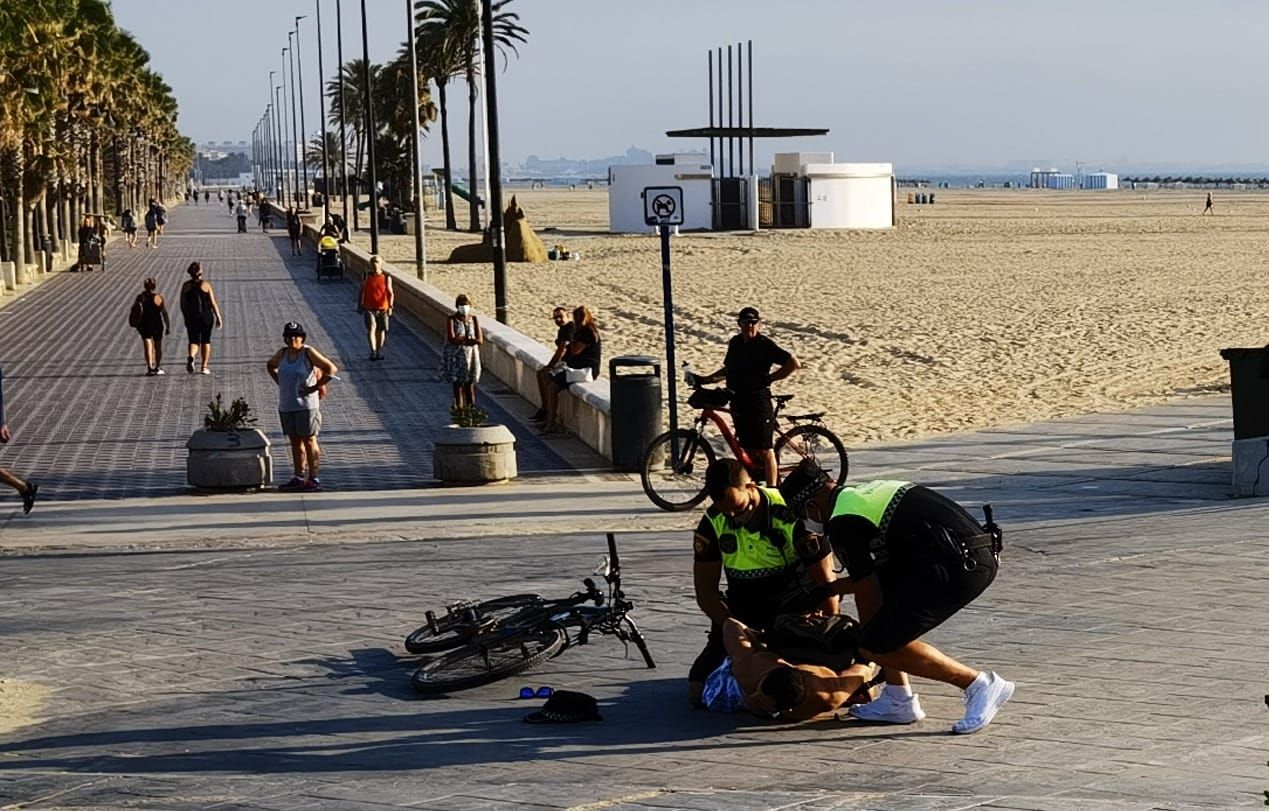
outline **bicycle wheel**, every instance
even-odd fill
[[[646,495],[661,509],[671,511],[687,510],[699,504],[705,497],[705,471],[715,459],[713,448],[696,432],[683,429],[677,429],[665,433],[653,440],[645,454],[641,472],[641,482]],[[671,460],[671,436],[678,437],[678,461]]]
[[[443,655],[421,666],[413,675],[411,681],[413,688],[418,692],[426,694],[458,691],[494,682],[527,670],[559,653],[565,643],[565,633],[561,628],[553,626],[540,626],[533,629],[510,632],[500,638],[476,639],[463,647]]]
[[[405,638],[404,646],[409,652],[418,654],[439,652],[458,647],[466,643],[479,632],[489,629],[528,607],[539,605],[544,601],[538,594],[521,594],[484,601],[466,608],[448,612],[445,616],[436,618],[435,623],[429,623],[417,629]]]
[[[775,448],[779,474],[781,480],[805,458],[813,459],[830,477],[836,487],[846,482],[849,469],[848,455],[840,439],[827,428],[816,424],[807,424],[795,427],[778,438]]]

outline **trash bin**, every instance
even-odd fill
[[[1261,348],[1227,348],[1220,351],[1221,356],[1230,364],[1231,392],[1235,440],[1269,436],[1269,347]]]
[[[615,468],[620,471],[640,471],[647,446],[662,432],[661,423],[662,400],[659,359],[649,356],[623,356],[612,358],[609,363],[611,412],[610,416],[612,456]]]

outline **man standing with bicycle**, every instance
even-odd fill
[[[693,377],[687,381],[692,385],[710,383],[725,378],[727,387],[732,393],[731,410],[737,439],[756,464],[761,464],[767,486],[774,486],[778,481],[777,461],[773,450],[774,416],[770,384],[786,378],[801,367],[798,359],[759,331],[760,315],[755,307],[745,307],[737,314],[739,333],[730,339],[722,368],[709,375]]]
[[[834,489],[827,475],[808,459],[788,475],[779,489],[794,514],[823,524],[833,552],[844,563],[850,578],[836,580],[829,588],[837,594],[854,593],[861,622],[858,638],[859,655],[882,666],[887,685],[875,701],[850,708],[850,715],[875,723],[911,724],[925,717],[906,673],[950,684],[964,690],[965,716],[952,725],[952,733],[967,734],[984,729],[1013,694],[1015,685],[993,672],[974,670],[919,639],[977,598],[995,580],[1002,536],[988,513],[986,529],[958,504],[927,487],[900,481],[872,481]]]
[[[750,627],[766,631],[780,613],[802,613],[816,609],[835,615],[839,598],[825,589],[811,590],[810,583],[826,586],[834,581],[831,553],[824,539],[807,531],[776,488],[758,487],[737,459],[719,459],[706,470],[706,488],[712,503],[695,530],[693,579],[696,602],[711,622],[708,641],[689,672],[689,702],[700,707],[707,677],[725,660],[723,624],[732,617]],[[720,577],[726,574],[727,594],[719,592]]]

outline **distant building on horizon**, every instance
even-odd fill
[[[1083,188],[1097,190],[1110,190],[1119,188],[1118,176],[1116,173],[1102,172],[1096,172],[1085,175]]]
[[[1057,168],[1042,169],[1033,168],[1030,174],[1030,180],[1029,187],[1037,189],[1076,189],[1076,180],[1073,174],[1060,172]]]

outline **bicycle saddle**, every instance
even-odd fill
[[[782,405],[794,399],[794,395],[790,394],[786,394],[782,395],[776,395],[772,398],[777,404]]]

